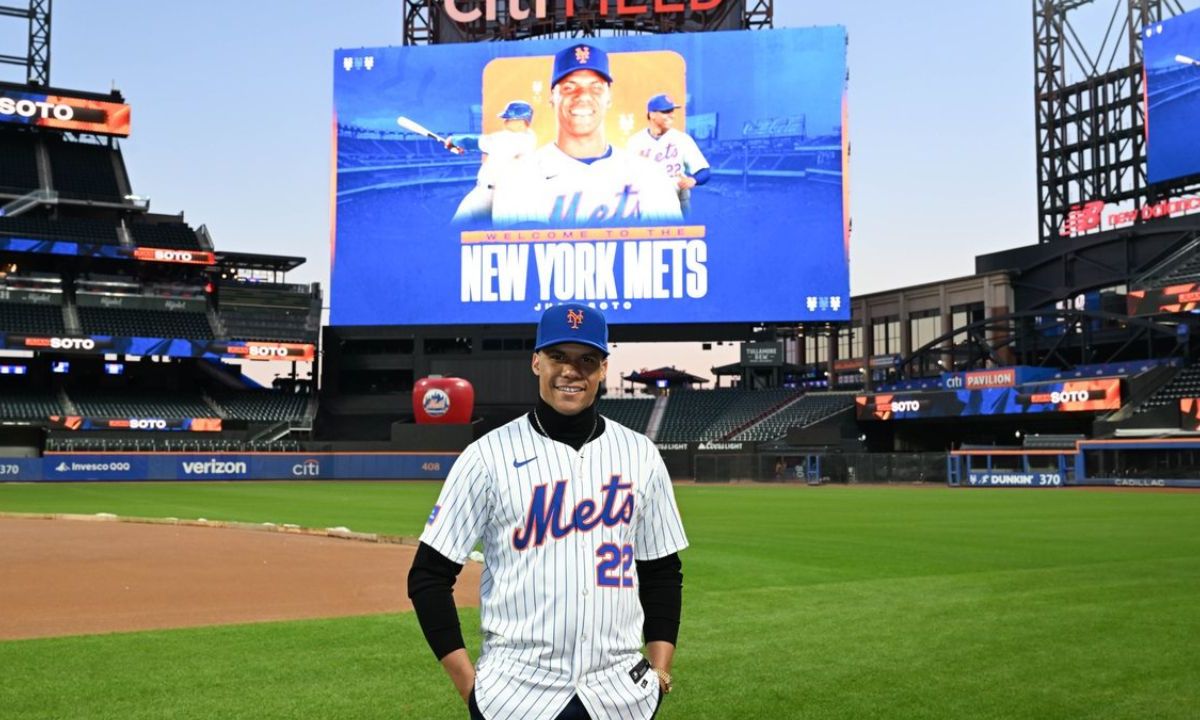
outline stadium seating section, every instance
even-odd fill
[[[220,317],[227,335],[230,339],[294,342],[316,342],[319,322],[319,299],[302,286],[282,286],[242,283],[221,283],[219,290]]]
[[[599,402],[598,410],[602,415],[638,432],[645,432],[655,403],[655,398],[619,399],[606,399],[602,398]]]
[[[854,393],[813,393],[801,397],[797,400],[736,435],[731,439],[741,441],[766,441],[785,437],[791,427],[803,427],[854,406]]]
[[[62,307],[58,305],[5,302],[0,302],[0,332],[36,335],[61,335],[65,333]]]
[[[1194,365],[1183,369],[1170,381],[1158,390],[1137,409],[1138,414],[1153,408],[1178,405],[1178,400],[1187,397],[1200,397],[1200,365]]]
[[[662,442],[706,441],[719,439],[762,416],[797,395],[799,391],[792,389],[776,389],[753,391],[734,389],[717,389],[697,391],[677,391],[671,394],[656,440]]]
[[[9,381],[0,386],[0,418],[12,420],[43,420],[52,415],[60,415],[64,412],[56,397],[52,392],[41,390],[28,390],[17,387],[11,386]]]
[[[36,157],[36,143],[33,134],[9,130],[0,131],[0,158],[4,158],[0,165],[0,192],[16,194],[25,194],[40,187]]]
[[[211,397],[222,410],[226,417],[235,419],[262,422],[274,422],[303,419],[307,414],[310,396],[291,393],[283,393],[267,390],[257,391],[226,391],[212,392]]]
[[[51,219],[27,213],[19,216],[8,218],[0,217],[0,235],[27,237],[37,239],[48,239],[97,244],[119,245],[116,223],[84,219]]]
[[[206,314],[192,312],[157,310],[127,310],[93,307],[78,307],[78,314],[84,334],[138,337],[209,339],[214,336]]]
[[[174,223],[170,222],[162,223],[135,222],[128,225],[135,245],[158,248],[194,250],[202,249],[196,232],[185,223]]]
[[[46,136],[45,142],[49,156],[54,188],[64,198],[96,199],[117,202],[121,202],[122,194],[118,184],[116,169],[119,159],[114,150],[103,146],[57,139],[52,136]]]
[[[123,390],[92,390],[76,389],[69,391],[69,396],[81,415],[89,417],[187,418],[216,416],[214,410],[206,404],[198,392],[180,391],[176,392]]]

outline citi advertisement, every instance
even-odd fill
[[[530,323],[545,307],[569,301],[586,302],[604,311],[614,323],[669,323],[845,320],[849,318],[845,173],[845,31],[820,28],[339,50],[334,57],[335,200],[332,317],[334,325]],[[747,67],[770,67],[770,73],[747,74]]]
[[[1200,12],[1192,11],[1146,27],[1142,31],[1146,97],[1147,152],[1147,177],[1150,182],[1159,182],[1200,173],[1200,79]]]
[[[1115,410],[1122,406],[1120,378],[1099,378],[1101,379],[1027,384],[1010,387],[989,387],[943,391],[865,395],[856,397],[857,418],[861,420],[897,420],[1043,413],[1088,412]]]
[[[125,104],[75,97],[42,93],[32,93],[0,87],[0,122],[22,124],[57,129],[126,137],[130,134],[130,106]]]

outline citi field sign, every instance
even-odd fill
[[[622,18],[679,16],[689,11],[703,12],[717,9],[726,4],[737,4],[738,0],[597,0],[590,1],[561,0],[563,13],[567,19],[575,18],[578,11],[586,11],[589,16],[596,14],[603,17],[613,16]],[[498,20],[502,22],[509,18],[516,21],[541,20],[555,16],[555,3],[548,0],[511,0],[503,4],[496,0],[444,0],[444,11],[451,20],[461,23],[473,23],[482,18],[490,22]],[[507,18],[501,12],[507,5]]]

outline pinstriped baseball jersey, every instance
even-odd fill
[[[481,584],[482,647],[476,670],[476,700],[487,720],[552,720],[576,694],[594,719],[648,720],[660,699],[657,680],[652,672],[635,679],[629,674],[641,659],[643,612],[640,604],[635,560],[656,560],[688,546],[669,477],[656,447],[648,438],[606,418],[606,431],[579,450],[536,433],[527,415],[489,433],[467,447],[450,472],[420,540],[450,559],[462,564],[477,542],[482,539],[485,562]]]
[[[512,170],[496,182],[492,208],[493,223],[499,226],[534,224],[555,227],[599,227],[617,225],[678,222],[682,216],[675,185],[662,169],[650,161],[617,148],[611,148],[608,156],[586,163],[568,155],[553,144],[547,144],[529,156],[509,166]]]
[[[693,175],[700,170],[711,166],[691,136],[674,128],[669,128],[660,137],[655,138],[648,129],[644,129],[631,137],[626,146],[627,151],[650,160],[663,168],[670,177],[677,179],[684,175]]]

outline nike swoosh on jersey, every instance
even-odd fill
[[[535,456],[523,461],[519,461],[514,458],[512,465],[513,465],[514,469],[518,469],[524,466],[537,459],[537,456]]]

